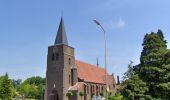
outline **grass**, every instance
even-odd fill
[[[30,99],[26,98],[25,100],[37,100],[35,99]],[[14,99],[14,98],[11,100],[17,100],[19,99]],[[24,99],[20,99],[18,100],[22,100]]]
[[[117,97],[113,97],[113,100],[122,100],[123,96],[119,96]]]

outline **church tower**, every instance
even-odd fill
[[[75,61],[74,52],[74,48],[68,45],[68,42],[66,32],[65,30],[63,18],[61,18],[61,19],[58,30],[57,35],[55,40],[54,45],[48,47],[47,64],[46,81],[45,99],[46,100],[66,100],[66,94],[68,91],[69,87],[73,85],[77,79],[77,77],[73,77],[73,72],[72,74],[74,67],[75,69]]]

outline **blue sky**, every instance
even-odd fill
[[[146,33],[155,32],[159,29],[163,31],[167,41],[170,42],[170,6],[169,7],[170,1],[168,0],[47,0],[0,0],[0,49],[0,76],[7,72],[9,73],[10,78],[19,79],[25,79],[31,76],[45,76],[46,69],[47,49],[48,45],[53,45],[62,13],[63,12],[64,19],[69,45],[75,48],[75,58],[92,64],[96,64],[96,58],[99,57],[99,62],[100,66],[104,66],[104,45],[103,34],[99,27],[94,24],[92,20],[94,19],[98,19],[106,30],[107,40],[107,49],[108,53],[107,57],[108,67],[108,71],[111,73],[122,76],[122,74],[127,70],[127,66],[131,59],[134,63],[134,65],[139,63],[139,59],[142,48],[141,43],[142,45],[143,38]],[[169,43],[167,48],[170,48],[170,43]]]

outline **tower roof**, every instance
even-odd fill
[[[57,44],[64,44],[68,45],[68,43],[65,29],[64,24],[63,18],[61,17],[60,25],[59,26],[57,34],[54,45]]]

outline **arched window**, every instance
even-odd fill
[[[87,94],[89,94],[89,85],[87,83]]]
[[[103,91],[104,90],[103,85],[101,90]]]
[[[70,57],[68,61],[69,65],[71,65],[71,61]]]
[[[98,96],[98,91],[99,93],[98,87],[96,84],[96,96]]]
[[[55,55],[53,53],[52,56],[52,62],[55,58]]]
[[[71,84],[71,78],[69,74],[69,84]]]
[[[57,56],[55,57],[57,61],[59,58],[59,53],[54,54]]]
[[[92,89],[93,93],[95,93],[95,86],[93,86]]]

